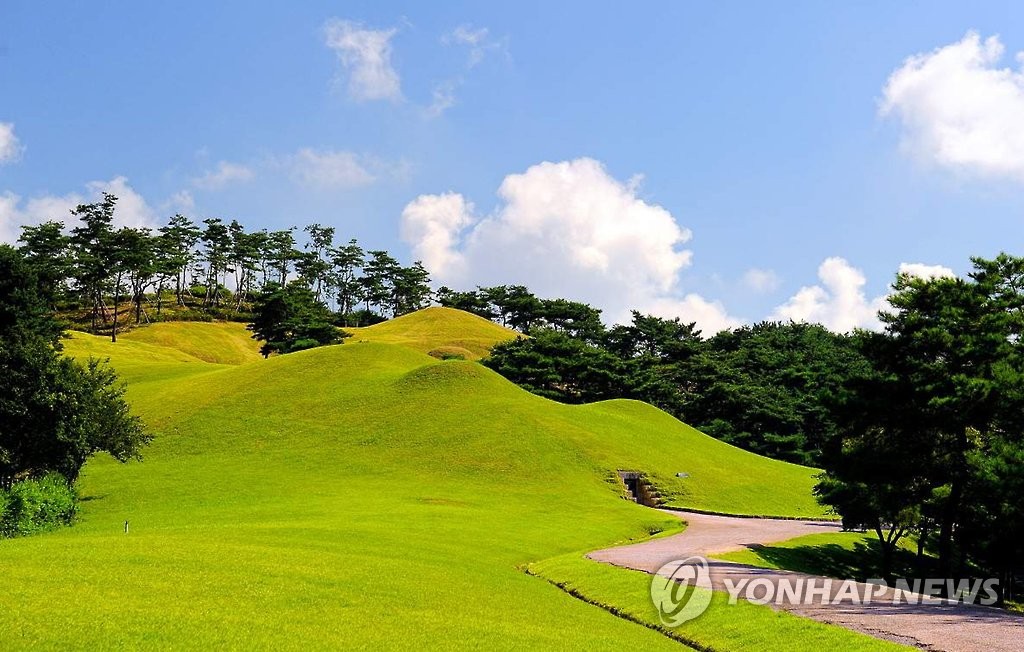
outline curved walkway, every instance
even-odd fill
[[[876,590],[872,601],[863,605],[846,597],[834,604],[797,604],[786,602],[774,606],[822,622],[838,625],[877,637],[926,649],[949,652],[972,652],[977,650],[1012,651],[1024,649],[1024,618],[990,607],[956,604],[926,597],[918,604],[893,604],[893,589],[880,593]],[[838,524],[815,521],[739,518],[690,513],[667,512],[684,519],[689,527],[680,534],[635,544],[601,550],[588,554],[591,559],[627,568],[654,573],[668,562],[694,556],[708,557],[745,548],[750,545],[774,543],[809,534],[839,531]],[[772,570],[709,559],[712,588],[723,591],[742,580],[766,579],[776,585],[781,580],[816,580],[820,586],[823,579],[793,572]],[[840,583],[835,581],[829,595],[834,597],[839,593]],[[857,584],[859,594],[863,596],[868,586]]]

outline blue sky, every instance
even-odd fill
[[[901,263],[939,266],[964,274],[970,256],[1018,250],[1024,181],[1024,90],[1015,54],[1024,49],[1024,7],[1019,3],[780,3],[528,2],[506,3],[339,2],[269,3],[42,3],[4,0],[0,12],[0,239],[11,239],[18,223],[62,216],[68,205],[108,188],[122,196],[125,223],[157,225],[177,210],[197,218],[219,216],[270,229],[316,222],[334,224],[339,236],[425,260],[438,280],[456,285],[523,281],[542,294],[564,294],[594,302],[614,321],[630,307],[699,321],[707,329],[770,317],[820,320],[839,330],[874,323],[872,315]]]

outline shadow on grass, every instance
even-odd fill
[[[751,544],[746,547],[768,563],[783,569],[814,575],[862,581],[883,576],[908,578],[926,576],[933,565],[933,560],[927,556],[919,562],[916,553],[903,549],[897,550],[889,573],[883,573],[881,546],[877,540],[868,539],[853,544],[852,548],[837,544],[809,545],[790,547]]]

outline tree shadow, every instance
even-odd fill
[[[895,552],[890,572],[883,574],[883,557],[880,543],[876,540],[856,542],[851,549],[834,543],[819,545],[805,545],[794,547],[786,547],[756,544],[745,546],[764,560],[782,569],[814,575],[862,581],[885,576],[909,578],[926,576],[934,565],[934,560],[926,555],[919,563],[916,553],[901,548]]]

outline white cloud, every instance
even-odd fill
[[[818,275],[821,285],[804,286],[784,304],[776,308],[772,316],[775,319],[819,323],[836,332],[848,332],[856,328],[878,329],[881,325],[876,313],[887,305],[885,295],[868,300],[864,293],[865,275],[841,257],[829,257],[819,266]]]
[[[773,270],[767,269],[751,268],[745,272],[742,278],[742,282],[745,287],[757,293],[769,293],[779,288],[781,282],[779,277]]]
[[[0,196],[0,242],[14,243],[19,236],[22,226],[39,224],[46,221],[55,220],[63,221],[69,228],[73,227],[70,211],[80,204],[98,201],[104,191],[118,197],[114,221],[116,226],[143,227],[152,228],[156,226],[156,214],[141,195],[130,186],[126,177],[119,176],[107,181],[97,181],[89,182],[84,193],[73,192],[65,195],[47,195],[30,198],[23,202],[21,197],[9,191]]]
[[[442,42],[452,42],[475,46],[483,44],[487,39],[489,30],[485,27],[479,28],[475,28],[469,24],[463,24],[458,26],[446,35],[442,37]]]
[[[166,201],[161,206],[162,209],[178,212],[192,212],[195,208],[195,201],[193,195],[187,190],[182,190],[175,193]]]
[[[487,27],[474,27],[469,24],[463,24],[442,35],[440,40],[443,45],[465,48],[467,52],[466,68],[473,68],[479,64],[491,53],[503,53],[508,56],[508,39],[493,39]],[[432,90],[432,103],[422,111],[427,118],[436,118],[457,104],[456,92],[466,82],[460,75],[435,84]]]
[[[377,30],[363,28],[361,24],[349,20],[331,19],[324,26],[325,42],[328,47],[335,51],[342,65],[348,73],[348,89],[350,97],[358,101],[375,100],[401,100],[400,77],[391,62],[391,40],[396,33],[397,29]]]
[[[656,316],[668,319],[681,317],[685,323],[696,322],[704,336],[711,336],[723,330],[736,328],[742,324],[742,320],[729,315],[724,305],[718,301],[710,301],[695,293],[688,293],[680,299],[659,298],[645,304],[641,311]]]
[[[255,172],[247,166],[226,161],[220,161],[215,168],[192,180],[192,184],[199,188],[207,190],[214,190],[222,188],[232,183],[249,181],[255,177]]]
[[[375,176],[364,167],[357,155],[348,151],[315,150],[310,148],[303,148],[289,158],[287,164],[294,179],[306,185],[324,188],[350,188],[369,184],[375,180]]]
[[[952,269],[941,265],[929,265],[921,263],[900,263],[898,274],[904,274],[928,280],[939,278],[952,278],[956,276]]]
[[[561,296],[585,301],[603,309],[609,321],[628,321],[630,308],[695,321],[710,334],[721,326],[736,323],[719,304],[679,291],[679,273],[690,264],[691,253],[681,248],[692,236],[666,209],[638,198],[636,186],[613,179],[598,160],[583,158],[559,163],[545,162],[531,167],[523,173],[508,175],[499,188],[500,206],[486,218],[474,215],[473,205],[458,194],[422,195],[406,206],[402,216],[402,237],[432,273],[435,281],[457,287],[479,284],[523,283],[542,296]]]
[[[455,91],[462,82],[459,80],[448,80],[435,85],[432,91],[432,103],[423,111],[427,118],[434,118],[438,117],[457,103],[455,95]]]
[[[837,332],[848,332],[856,328],[879,329],[883,326],[876,313],[892,308],[888,303],[889,293],[870,299],[863,292],[866,281],[864,274],[841,257],[829,257],[819,266],[818,275],[821,285],[804,286],[784,304],[776,308],[772,316],[773,319],[820,323]],[[900,263],[898,273],[929,280],[955,276],[953,270],[944,266],[919,263]]]
[[[996,35],[982,41],[977,32],[968,32],[962,40],[930,52],[909,57],[889,78],[884,88],[880,111],[883,116],[896,115],[904,128],[903,146],[915,156],[953,170],[994,177],[1004,177],[1024,181],[1024,75],[1021,71],[999,66],[1005,48]],[[1017,62],[1024,62],[1024,53],[1017,53]]]
[[[20,233],[20,227],[23,222],[20,216],[19,202],[21,198],[9,191],[0,194],[0,243],[14,243],[17,239]]]
[[[136,228],[153,228],[157,222],[156,212],[149,206],[145,199],[128,184],[128,179],[123,176],[119,176],[109,181],[96,181],[86,184],[89,192],[87,201],[92,201],[100,196],[103,191],[118,196],[114,222],[118,226],[126,226]]]
[[[412,244],[415,252],[429,270],[437,270],[437,275],[449,278],[464,278],[465,259],[458,249],[458,234],[473,223],[474,206],[459,194],[451,192],[440,195],[421,195],[404,208],[401,218],[401,236],[403,241]]]
[[[24,149],[14,132],[14,123],[8,123],[0,122],[0,165],[10,163],[18,160]]]
[[[446,45],[456,45],[468,48],[467,66],[472,68],[482,62],[490,52],[507,52],[507,39],[495,39],[490,36],[489,28],[484,27],[474,27],[469,24],[462,24],[442,36],[440,41]]]

